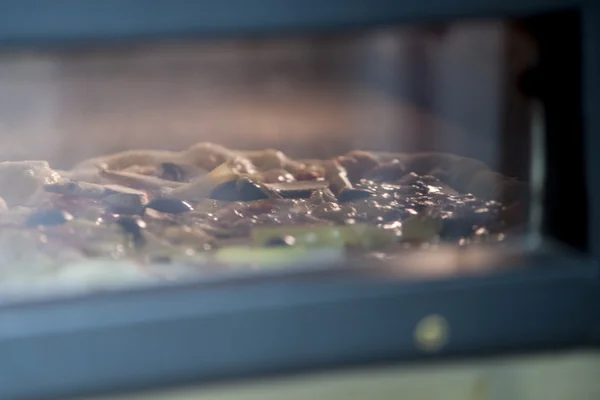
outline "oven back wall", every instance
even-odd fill
[[[497,170],[502,165],[500,150],[505,105],[506,53],[507,27],[500,22],[472,22],[445,27],[434,31],[424,28],[395,29],[333,37],[247,40],[240,42],[174,43],[113,49],[20,53],[6,52],[0,58],[0,160],[47,159],[55,168],[66,168],[83,159],[99,154],[141,147],[148,148],[181,149],[199,141],[215,141],[231,147],[252,148],[276,147],[295,156],[318,157],[341,153],[356,148],[399,151],[436,150],[452,152],[481,159]],[[512,132],[528,129],[522,125],[510,128]]]

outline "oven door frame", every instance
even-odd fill
[[[309,269],[209,281],[19,304],[0,307],[0,399],[62,399],[82,396],[118,394],[164,388],[350,368],[356,366],[435,361],[523,353],[591,348],[598,344],[599,268],[589,259],[575,254],[547,252],[514,258],[495,257],[489,271],[482,262],[475,266],[488,272],[457,276],[450,279],[400,279],[394,267],[387,265],[351,268],[347,265],[333,265],[326,271],[313,271]],[[436,334],[423,342],[422,326],[432,326]],[[469,258],[463,249],[456,268],[464,266],[460,258]]]
[[[587,0],[496,0],[481,2],[474,0],[424,0],[417,2],[386,0],[305,0],[300,3],[294,0],[254,0],[250,9],[244,0],[145,0],[106,0],[101,2],[85,4],[76,0],[55,0],[51,9],[45,6],[44,0],[1,0],[0,5],[3,11],[0,15],[0,45],[33,46],[72,43],[81,43],[87,46],[94,42],[159,39],[197,36],[238,36],[242,35],[326,31],[393,24],[466,18],[474,18],[523,16],[565,9],[582,7]]]
[[[474,17],[515,17],[570,8],[582,10],[584,132],[588,205],[588,256],[568,255],[561,257],[531,254],[513,269],[446,280],[403,281],[391,279],[392,269],[336,269],[330,273],[307,272],[209,282],[0,307],[0,398],[60,398],[229,379],[251,378],[262,375],[300,372],[322,368],[340,368],[355,364],[393,362],[593,346],[600,342],[600,267],[600,105],[600,5],[593,1],[561,0],[498,0],[483,2],[471,0],[428,0],[417,2],[374,0],[306,0],[300,13],[292,12],[294,0],[256,0],[251,11],[243,12],[244,0],[163,1],[109,0],[86,5],[76,0],[57,0],[49,10],[40,1],[0,0],[0,45],[7,47],[36,47],[89,44],[170,37],[260,34],[354,28],[385,24]],[[418,322],[431,315],[441,316],[452,333],[440,347],[427,351],[417,345],[415,331]]]

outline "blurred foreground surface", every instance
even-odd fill
[[[410,400],[437,399],[452,400],[564,400],[568,399],[593,400],[600,398],[600,382],[597,377],[600,370],[600,354],[596,352],[575,352],[564,354],[515,357],[463,362],[446,362],[436,365],[356,369],[345,372],[330,372],[301,376],[236,384],[223,384],[203,389],[177,390],[119,397],[96,398],[87,400],[303,400],[309,399],[330,400],[366,399],[389,400],[405,399]]]

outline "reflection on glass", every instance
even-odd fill
[[[0,225],[0,284],[5,292],[129,285],[133,282],[162,282],[235,270],[272,269],[291,264],[314,265],[362,256],[380,260],[417,249],[434,253],[445,246],[468,247],[478,244],[500,245],[523,231],[527,212],[530,116],[528,102],[516,90],[516,75],[534,60],[535,46],[501,22],[482,22],[447,26],[442,29],[417,28],[393,29],[334,36],[163,44],[125,48],[23,53],[7,52],[0,57],[0,131],[5,139],[0,146]]]

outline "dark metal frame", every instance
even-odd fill
[[[554,350],[595,345],[597,340],[598,269],[584,258],[539,254],[523,259],[497,259],[497,266],[507,272],[408,282],[397,278],[392,267],[341,269],[332,268],[329,273],[309,272],[227,280],[158,289],[147,289],[9,307],[0,311],[0,397],[4,399],[64,399],[82,395],[119,393],[137,390],[293,373],[376,363],[501,354],[514,352]],[[446,345],[434,353],[422,352],[415,343],[414,330],[420,319],[432,314],[442,315],[449,323],[451,337]]]
[[[244,0],[107,0],[100,2],[81,2],[77,0],[54,0],[51,6],[43,0],[3,0],[0,4],[0,42],[33,45],[67,42],[81,42],[87,46],[92,41],[123,40],[177,37],[196,35],[208,35],[221,36],[315,31],[354,28],[367,26],[429,20],[444,20],[468,17],[495,17],[501,15],[524,15],[580,6],[581,0],[509,0],[486,2],[475,0],[424,0],[417,2],[393,0],[255,0],[251,4]]]
[[[418,2],[391,0],[235,0],[171,1],[106,0],[102,2],[0,0],[0,44],[20,46],[56,45],[200,35],[244,35],[359,28],[370,25],[443,20],[465,17],[524,17],[543,12],[578,9],[582,17],[583,133],[587,206],[587,257],[532,255],[505,271],[515,261],[509,259],[493,274],[408,282],[393,278],[393,267],[333,269],[328,273],[310,272],[189,284],[183,286],[12,306],[0,308],[0,399],[66,398],[71,396],[280,373],[345,366],[360,363],[475,355],[488,353],[597,345],[600,338],[600,270],[597,262],[600,256],[600,80],[600,5],[595,1],[559,0],[423,0]],[[435,355],[424,354],[414,345],[413,328],[420,319],[430,314],[442,314],[451,326],[451,341]]]

